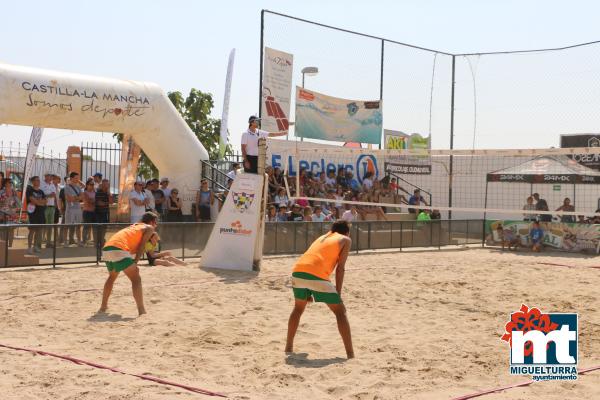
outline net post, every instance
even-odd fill
[[[380,71],[380,106],[382,110],[383,91],[383,87],[384,67],[384,56],[385,40],[381,38],[381,50]],[[382,136],[383,132],[381,132],[380,135],[378,148],[381,149],[382,147]]]
[[[454,124],[455,116],[454,118],[455,104],[455,63],[456,57],[454,54],[452,57],[452,66],[451,89],[451,99],[450,122],[450,150],[453,150],[454,140]],[[452,190],[453,168],[453,156],[451,153],[449,163],[449,184],[448,193],[449,197],[448,202],[448,207],[452,207]],[[450,209],[448,212],[448,219],[451,220],[452,218],[452,212]]]
[[[264,16],[265,12],[264,8],[261,12],[261,16],[260,39],[260,58],[259,81],[259,102],[258,115],[261,119],[262,105],[262,97],[263,75],[264,41]]]

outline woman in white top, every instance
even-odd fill
[[[535,211],[536,209],[535,205],[533,203],[534,200],[532,196],[529,196],[526,201],[527,201],[526,205],[523,206],[523,210],[530,211]],[[537,216],[537,214],[533,213],[524,213],[524,221],[535,221]]]
[[[289,199],[287,195],[286,194],[285,188],[279,188],[279,189],[277,193],[274,197],[274,202],[277,206],[278,208],[282,206],[284,206],[288,207],[289,205]]]

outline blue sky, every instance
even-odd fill
[[[404,42],[451,52],[469,52],[561,46],[600,39],[600,29],[597,22],[600,6],[594,1],[370,1],[183,1],[39,1],[5,2],[2,7],[3,18],[0,27],[0,61],[9,63],[95,75],[156,82],[166,91],[179,90],[185,93],[192,87],[213,93],[215,101],[214,116],[220,117],[227,58],[231,47],[237,50],[229,123],[235,147],[250,115],[258,112],[258,89],[260,12],[263,8]],[[558,133],[599,131],[600,116],[596,115],[600,70],[600,46],[589,49],[549,55],[470,58],[476,73],[478,106],[475,147],[545,147],[558,145]],[[370,99],[379,94],[377,43],[342,35],[320,36],[298,24],[267,18],[267,44],[297,54],[294,77],[298,84],[302,66],[320,61],[321,74],[307,79],[307,87],[333,95]],[[393,47],[386,48],[384,103],[384,128],[423,132],[428,129],[432,56]],[[473,87],[468,61],[462,57],[457,63],[457,118],[455,143],[457,148],[471,148],[473,133]],[[439,56],[434,89],[432,134],[434,147],[448,147],[448,103],[449,60]],[[46,150],[64,151],[67,145],[84,141],[110,140],[111,134],[80,134],[75,138],[67,131],[48,130],[42,142]],[[28,142],[29,128],[0,126],[0,140]]]

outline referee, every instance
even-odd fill
[[[243,160],[244,171],[248,173],[258,173],[258,140],[261,138],[283,136],[287,134],[287,132],[275,132],[271,133],[258,129],[260,120],[257,116],[251,116],[248,121],[249,129],[242,134],[241,145]]]

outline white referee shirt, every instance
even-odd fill
[[[268,138],[269,132],[257,129],[257,131],[253,132],[249,129],[242,134],[241,143],[242,145],[246,145],[246,155],[254,156],[258,156],[258,142],[259,138]]]

